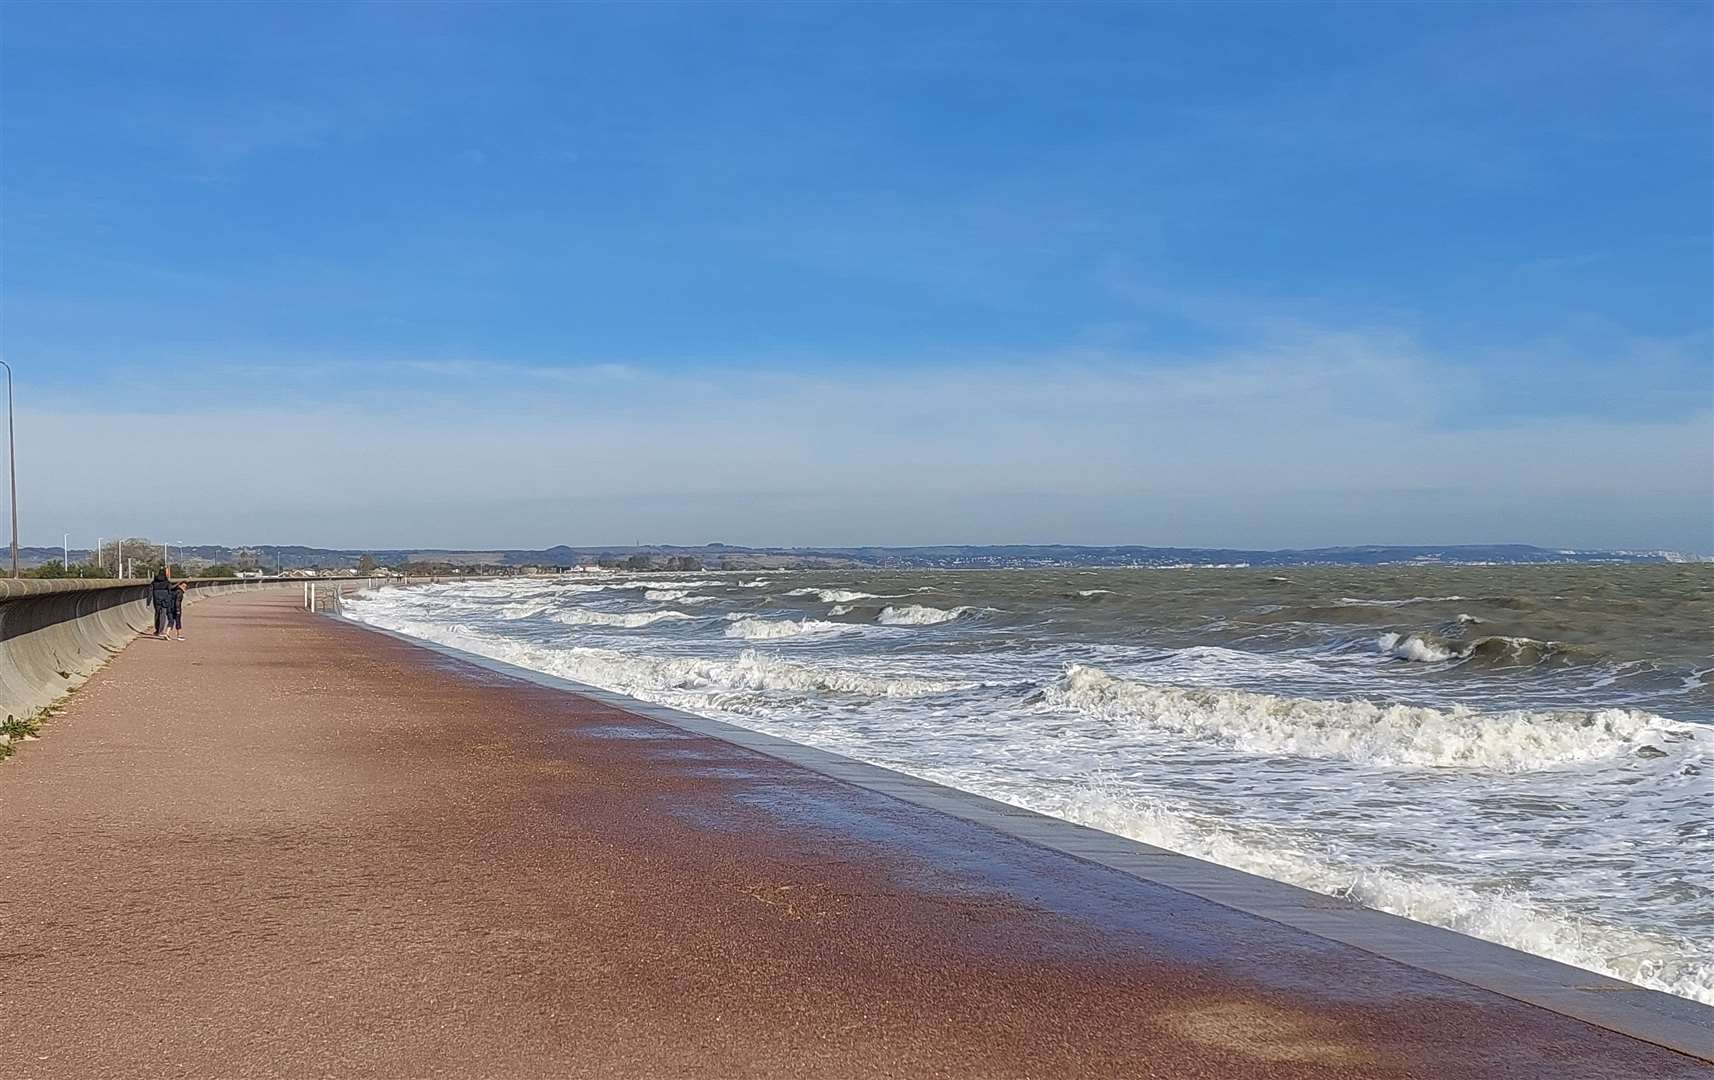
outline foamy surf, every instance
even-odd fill
[[[1651,988],[1714,1005],[1714,964],[1691,955],[1670,935],[1639,932],[1591,920],[1523,892],[1478,892],[1452,887],[1425,876],[1348,863],[1328,853],[1314,836],[1239,824],[1155,798],[1138,798],[1099,784],[1045,797],[1023,797],[999,791],[982,792],[1024,807],[1138,841],[1524,951]]]
[[[759,618],[743,618],[731,623],[725,630],[726,637],[750,640],[772,640],[852,631],[858,629],[850,624],[811,619],[793,620],[771,620]]]
[[[1245,753],[1339,759],[1372,766],[1466,768],[1512,773],[1536,771],[1637,753],[1667,756],[1676,751],[1707,751],[1710,733],[1651,714],[1614,709],[1586,712],[1534,713],[1518,710],[1496,713],[1399,705],[1379,705],[1359,700],[1305,700],[1244,691],[1156,686],[1116,678],[1100,669],[1073,664],[1061,682],[1042,693],[1044,703],[1098,716],[1116,724],[1217,740]]]
[[[620,613],[578,608],[549,612],[548,618],[563,624],[575,626],[602,626],[634,629],[646,627],[662,621],[687,620],[693,616],[674,610]]]
[[[845,589],[808,587],[791,590],[783,595],[792,597],[805,596],[814,596],[824,603],[839,604],[849,604],[859,600],[876,598],[875,594]]]
[[[949,610],[930,606],[913,604],[900,606],[887,606],[879,614],[876,621],[881,625],[904,626],[934,625],[954,621],[971,608],[965,607]]]
[[[644,592],[644,599],[655,602],[674,602],[688,604],[702,604],[716,601],[717,597],[693,594],[688,588],[676,588],[672,589],[651,589]]]
[[[1419,596],[1397,599],[1387,599],[1352,597],[1340,597],[1338,603],[1349,606],[1394,607],[1421,604],[1455,602],[1468,599],[1457,594],[1447,596]]]
[[[1490,635],[1468,641],[1450,640],[1432,634],[1387,632],[1376,638],[1377,650],[1397,658],[1424,663],[1444,663],[1450,661],[1474,661],[1494,667],[1528,667],[1546,662],[1572,662],[1578,658],[1578,651],[1561,643],[1516,636]],[[1462,613],[1456,620],[1459,627],[1477,624],[1481,621]],[[1586,652],[1580,657],[1586,661],[1594,658]]]

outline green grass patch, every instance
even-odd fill
[[[41,727],[40,721],[36,719],[19,718],[9,715],[6,720],[0,723],[0,736],[4,736],[9,740],[15,740],[35,737],[39,735]]]

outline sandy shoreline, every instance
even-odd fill
[[[185,645],[139,640],[85,686],[46,735],[0,769],[0,814],[9,832],[0,872],[0,1055],[10,1075],[783,1076],[1681,1077],[1711,1074],[1693,1059],[1304,933],[603,703],[510,678],[294,608],[295,596],[257,594],[199,605]]]

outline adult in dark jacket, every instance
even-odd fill
[[[164,565],[156,574],[150,583],[149,590],[149,601],[154,610],[155,623],[154,636],[160,638],[165,637],[165,631],[170,623],[175,588],[167,569]]]

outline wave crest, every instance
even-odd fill
[[[1043,693],[1043,701],[1124,724],[1218,741],[1246,753],[1346,760],[1360,764],[1393,767],[1456,767],[1514,773],[1534,771],[1648,751],[1649,756],[1665,756],[1712,741],[1695,727],[1644,712],[1616,709],[1594,711],[1477,713],[1468,709],[1376,704],[1359,700],[1296,699],[1246,691],[1156,686],[1117,678],[1097,668],[1073,664],[1060,683]]]
[[[688,613],[670,610],[624,613],[614,613],[578,608],[552,613],[549,618],[566,625],[594,625],[624,628],[639,628],[663,621],[692,619]]]
[[[958,618],[971,609],[967,607],[960,607],[950,610],[924,605],[911,604],[900,606],[887,606],[879,614],[876,621],[884,625],[933,625],[948,622]]]
[[[1433,634],[1388,632],[1376,638],[1376,646],[1381,651],[1399,658],[1421,663],[1440,663],[1454,660],[1470,662],[1479,666],[1506,667],[1530,667],[1545,663],[1563,663],[1575,660],[1578,650],[1566,644],[1523,637],[1496,635],[1486,636],[1467,642],[1450,641]],[[1472,625],[1480,620],[1463,621],[1470,617],[1460,615],[1460,625]]]
[[[752,617],[747,617],[732,622],[725,631],[726,637],[750,640],[770,640],[808,635],[841,632],[856,629],[851,624],[809,619],[797,620],[769,620]]]
[[[860,600],[877,598],[875,594],[853,590],[806,587],[792,590],[783,595],[790,596],[816,596],[821,602],[836,604],[847,604]]]

